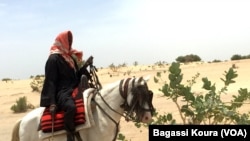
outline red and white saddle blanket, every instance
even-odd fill
[[[45,109],[41,118],[41,124],[40,126],[42,131],[46,133],[47,132],[52,132],[52,116],[50,110],[49,112],[49,108],[45,108]],[[75,124],[76,126],[82,124],[84,124],[86,119],[85,118],[85,112],[84,108],[83,99],[81,98],[82,99],[77,99],[75,100],[75,104],[77,108],[75,118]],[[60,111],[56,113],[54,117],[54,131],[64,130],[64,111]]]
[[[91,106],[91,99],[92,99],[94,95],[93,93],[95,90],[94,88],[90,88],[86,90],[85,90],[83,94],[83,98],[77,99],[75,101],[75,105],[76,103],[77,110],[75,118],[76,131],[78,131],[82,129],[88,128],[94,125],[95,124],[93,118]],[[46,109],[41,114],[41,120],[39,134],[39,138],[42,139],[48,138],[52,136],[52,118],[51,113],[50,113],[48,108],[44,108]],[[54,123],[54,136],[66,133],[66,130],[64,130],[64,123],[63,119],[64,117],[64,113],[65,112],[61,111],[55,114]]]

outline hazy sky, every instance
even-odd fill
[[[102,67],[107,67],[112,63],[116,65],[125,63],[130,66],[136,61],[140,64],[152,64],[158,61],[173,62],[179,56],[184,56],[190,54],[196,54],[204,61],[211,61],[215,59],[224,60],[229,60],[234,54],[246,55],[250,54],[250,0],[71,0],[0,0],[0,70],[0,78],[7,78],[18,79],[29,78],[31,75],[44,74],[44,68],[49,52],[50,47],[54,41],[57,34],[65,30],[71,30],[74,37],[73,48],[83,50],[85,59],[92,55],[94,56],[94,63],[97,68]]]

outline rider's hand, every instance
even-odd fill
[[[53,105],[50,105],[49,109],[51,113],[55,113],[56,109],[56,105],[55,104],[51,104]]]

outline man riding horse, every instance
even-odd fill
[[[74,141],[74,136],[80,136],[75,131],[74,117],[76,113],[76,106],[72,97],[72,93],[78,91],[78,86],[82,75],[86,75],[89,80],[91,76],[89,73],[86,68],[87,68],[89,62],[82,66],[78,66],[80,61],[81,63],[83,54],[82,51],[78,51],[72,48],[73,38],[71,31],[64,31],[57,36],[53,44],[50,49],[50,53],[45,65],[45,78],[43,88],[41,93],[40,106],[45,107],[50,109],[51,114],[53,114],[57,111],[62,110],[64,111],[64,127],[67,132],[67,141]]]
[[[41,93],[40,106],[42,106],[31,111],[16,123],[13,128],[11,141],[40,141],[48,137],[49,138],[56,141],[64,141],[66,136],[68,141],[75,141],[75,137],[80,141],[84,140],[85,141],[89,140],[93,141],[100,140],[105,141],[116,140],[118,132],[121,117],[137,122],[149,123],[151,121],[154,109],[152,104],[153,92],[148,88],[147,84],[148,78],[128,78],[113,83],[103,88],[100,83],[96,74],[97,69],[93,65],[93,59],[92,55],[83,65],[78,66],[82,60],[83,52],[72,49],[73,37],[71,31],[66,31],[59,34],[56,38],[54,43],[50,49],[50,54],[45,66],[45,78],[43,88]],[[78,117],[79,109],[82,110],[83,114],[87,113],[86,115],[88,123],[86,127],[77,128],[75,122],[75,117]],[[60,129],[56,130],[66,129],[67,134],[58,134],[54,137],[54,128],[54,123],[59,124],[57,122],[53,122],[53,115],[56,113],[55,119],[57,120],[59,114],[64,113],[64,116],[60,116],[60,119],[63,118],[62,124],[60,120]],[[50,117],[49,124],[52,124],[52,129],[46,124],[46,128],[48,132],[52,131],[52,136],[49,132],[46,137],[42,132],[44,132],[43,117],[46,117],[46,122]],[[79,103],[75,104],[75,101],[81,100],[85,100]],[[86,90],[86,93],[82,91],[83,85]],[[43,116],[46,111],[48,111],[48,116]],[[96,105],[92,112],[92,104]],[[90,68],[89,72],[87,69],[88,65]],[[85,118],[80,120],[84,122]],[[38,126],[40,130],[36,130]],[[93,94],[91,90],[94,90]],[[90,91],[92,93],[88,95]],[[78,107],[80,104],[81,108]]]

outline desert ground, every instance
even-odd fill
[[[207,77],[211,82],[216,84],[216,87],[220,88],[223,84],[220,78],[224,78],[223,73],[235,64],[238,77],[235,79],[236,83],[230,85],[227,93],[222,99],[229,102],[232,95],[237,95],[240,88],[246,88],[250,91],[250,66],[250,60],[240,60],[236,61],[227,61],[215,63],[209,63],[205,62],[185,64],[181,65],[182,72],[184,76],[183,83],[186,83],[187,80],[191,80],[196,73],[201,73],[195,84],[192,88],[193,91],[200,92],[202,91],[202,84],[201,77]],[[11,138],[11,134],[14,123],[29,112],[16,114],[9,108],[14,104],[19,97],[26,96],[29,103],[37,107],[39,106],[40,93],[36,92],[32,92],[30,85],[31,79],[24,80],[14,80],[8,83],[1,81],[0,84],[0,124],[1,122],[0,131],[0,141],[9,141]],[[129,66],[119,69],[115,72],[108,68],[99,69],[98,74],[100,81],[103,85],[128,77],[137,76],[146,76],[150,75],[151,77],[148,83],[149,88],[154,92],[153,104],[157,111],[161,113],[172,113],[174,117],[178,122],[179,115],[177,109],[175,105],[171,100],[167,100],[158,89],[161,88],[162,84],[156,84],[153,79],[158,71],[168,70],[169,65],[165,65],[164,67],[160,67],[155,65],[140,65],[136,66]],[[132,122],[126,122],[122,117],[120,130],[126,137],[126,139],[133,141],[148,141],[148,128],[136,128]],[[245,104],[241,109],[242,112],[250,111],[249,104]],[[163,76],[168,81],[168,72]],[[123,75],[129,70],[130,74]]]

